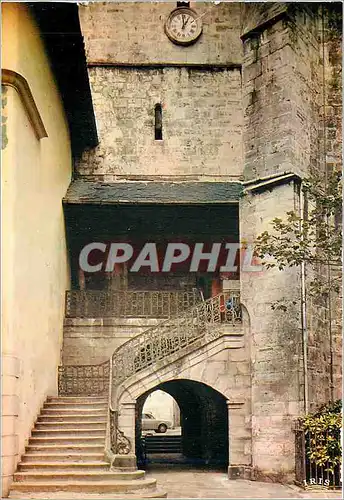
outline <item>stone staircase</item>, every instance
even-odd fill
[[[67,396],[47,399],[38,417],[25,453],[22,457],[15,474],[10,493],[10,498],[35,498],[35,494],[49,494],[49,498],[54,498],[54,494],[60,494],[67,492],[65,498],[71,498],[70,494],[73,493],[73,497],[79,493],[81,498],[91,494],[106,495],[111,494],[111,498],[122,498],[127,496],[131,498],[164,498],[167,494],[156,491],[156,479],[145,477],[145,472],[140,470],[124,471],[111,471],[109,462],[104,461],[104,455],[108,401],[106,397],[78,397]]]

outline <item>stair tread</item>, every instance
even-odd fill
[[[56,461],[50,462],[41,460],[43,461],[39,462],[41,461],[25,462],[19,462],[18,466],[19,465],[24,466],[29,466],[34,465],[38,467],[41,466],[45,467],[46,466],[57,466],[61,465],[65,466],[72,465],[76,465],[84,467],[96,465],[102,466],[107,464],[110,468],[110,463],[103,461],[91,461],[79,462],[69,461],[71,462],[63,461]]]
[[[78,406],[82,407],[91,408],[95,406],[105,407],[108,406],[108,401],[45,401],[43,405],[43,407],[59,406],[64,407]]]
[[[100,432],[102,430],[98,428],[85,428],[71,427],[73,428],[63,429],[58,429],[60,428],[54,429],[33,429],[34,432],[42,433],[43,432],[50,432],[55,433],[68,431],[66,432],[83,432],[96,431]]]
[[[75,400],[85,400],[83,399],[90,400],[96,400],[107,402],[108,399],[104,396],[71,396],[65,395],[67,396],[58,396],[60,397],[49,396],[47,397],[47,401],[51,402],[54,401],[58,401],[66,399]]]
[[[146,478],[137,478],[135,479],[113,479],[112,481],[104,480],[93,481],[73,480],[68,480],[64,482],[58,481],[51,481],[47,482],[38,480],[33,482],[27,481],[20,481],[12,483],[14,489],[19,485],[33,486],[46,484],[50,486],[53,485],[59,486],[64,485],[75,485],[75,484],[88,486],[89,485],[95,485],[93,486],[102,485],[109,485],[116,484],[125,486],[143,484],[151,485],[156,483],[156,479]]]
[[[52,411],[55,415],[62,412],[63,415],[67,414],[68,415],[78,412],[80,412],[84,415],[91,414],[95,412],[99,413],[100,411],[104,412],[104,408],[78,408],[80,407],[74,408],[49,408],[43,407],[43,409],[41,413],[42,417],[44,414],[44,412],[49,412],[51,415]]]
[[[129,500],[147,498],[167,498],[167,492],[165,491],[156,490],[149,493],[143,492],[140,494],[123,491],[123,493],[111,493],[111,499],[117,499],[124,500],[126,497]],[[23,496],[24,492],[13,491],[8,498],[14,498],[20,500],[35,499],[40,498],[44,500],[47,500],[46,493],[42,492],[25,492],[25,497]],[[101,500],[99,499],[109,500],[109,493],[86,493],[86,492],[82,494],[82,500]],[[57,490],[49,492],[49,498],[59,500],[66,500],[65,492]]]
[[[61,421],[54,421],[50,420],[47,422],[37,421],[36,424],[42,425],[46,424],[47,425],[54,425],[54,424],[58,425],[73,424],[71,423],[80,424],[106,424],[107,422],[106,420],[100,421],[93,421],[85,422],[84,420],[78,421],[74,421],[70,422],[66,421],[59,422]]]
[[[23,475],[32,477],[39,476],[46,476],[48,477],[57,475],[60,476],[80,476],[82,477],[86,475],[91,476],[107,475],[112,476],[129,476],[136,475],[141,477],[144,471],[133,471],[129,472],[125,471],[121,472],[111,471],[78,471],[60,471],[56,474],[49,471],[23,471],[15,472],[13,476]]]
[[[83,456],[78,452],[68,452],[66,455],[66,452],[61,453],[57,452],[55,453],[50,453],[52,454],[46,453],[42,454],[45,456],[59,456],[63,457],[68,456],[78,456],[76,457]],[[93,453],[89,452],[91,453],[86,453],[87,456],[103,456],[103,453]],[[22,455],[28,457],[33,455],[26,453],[25,453],[26,454]],[[34,456],[39,456],[39,454],[35,454]]]
[[[62,413],[50,413],[51,411],[47,414],[41,414],[39,420],[37,420],[37,424],[42,422],[42,420],[48,419],[49,421],[57,418],[59,419],[63,419],[63,421],[67,422],[71,422],[70,418],[72,418],[74,422],[75,420],[76,419],[80,419],[86,422],[88,421],[85,419],[98,418],[106,418],[106,414],[96,413],[92,413],[92,414],[87,412],[82,414],[75,414],[69,411],[67,411],[61,414]]]
[[[141,492],[140,494],[136,493],[127,492],[117,493],[111,493],[111,499],[118,499],[122,500],[126,498],[129,500],[137,499],[150,498],[157,498],[159,499],[167,497],[167,491],[156,490],[153,492]],[[42,492],[25,492],[25,497],[23,496],[24,492],[14,492],[10,494],[8,498],[11,499],[11,498],[20,500],[35,499],[40,499],[47,500],[46,493]],[[109,494],[100,492],[98,493],[94,493],[82,492],[82,500],[95,500],[100,499],[109,500]],[[49,492],[49,498],[59,500],[66,500],[65,492],[59,491],[58,490]]]
[[[10,497],[13,491],[13,498],[23,498],[26,492],[31,496],[57,493],[62,496],[62,492],[94,493],[106,495],[106,492],[114,498],[126,497],[130,498],[157,497],[156,479],[145,477],[145,471],[139,470],[110,470],[110,464],[106,460],[104,454],[106,438],[106,428],[108,421],[108,397],[62,396],[61,399],[57,397],[48,397],[37,419],[24,453],[13,476],[14,481],[11,486]]]
[[[99,445],[95,444],[85,444],[81,443],[76,447],[81,448],[99,448]],[[42,448],[51,449],[55,449],[56,447],[56,445],[46,444],[48,445],[40,444],[39,447]],[[72,446],[68,444],[59,444],[58,447],[61,448],[69,448]],[[34,444],[30,444],[26,447],[29,448],[37,448],[38,446]]]
[[[59,438],[58,434],[57,436],[51,436],[53,437],[45,436],[46,437],[42,436],[43,437],[36,436],[30,439],[40,440],[44,440],[43,441],[47,440],[49,441],[53,441]],[[84,437],[90,440],[93,440],[101,438],[105,438],[104,437],[103,433],[98,436],[86,436]],[[72,441],[76,440],[85,439],[81,436],[75,437],[76,436],[71,436],[67,438],[71,440]],[[62,434],[60,437],[64,439],[66,439],[66,436]]]
[[[83,422],[86,422],[85,418],[90,419],[88,418],[98,417],[98,418],[102,417],[106,418],[106,413],[99,413],[95,415],[93,414],[62,414],[43,414],[39,415],[37,422],[38,423],[42,423],[46,420],[51,421],[55,418],[68,418],[73,417],[73,421],[72,422],[75,422],[74,418],[82,419]],[[66,424],[67,423],[72,421],[68,420],[65,420]]]

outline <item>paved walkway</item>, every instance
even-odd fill
[[[211,499],[209,498],[238,499],[244,498],[249,499],[285,499],[292,498],[297,499],[302,498],[307,499],[326,498],[333,499],[342,498],[340,491],[305,491],[295,486],[243,480],[229,480],[226,473],[222,471],[203,469],[199,467],[191,469],[185,466],[155,465],[147,468],[147,477],[157,478],[159,490],[167,491],[168,499],[189,498]],[[119,495],[105,494],[95,494],[85,495],[78,493],[70,493],[57,492],[49,494],[37,493],[16,495],[9,498],[18,499],[71,500],[77,499],[84,500],[108,500],[125,497]]]
[[[158,488],[168,491],[168,498],[199,498],[203,499],[212,498],[246,498],[250,499],[257,498],[266,499],[273,498],[277,499],[288,498],[343,498],[340,491],[306,491],[293,485],[286,485],[243,480],[229,480],[226,472],[220,471],[203,469],[199,467],[196,469],[191,469],[184,466],[159,466],[155,465],[147,468],[147,477],[151,476],[156,478],[158,482]]]

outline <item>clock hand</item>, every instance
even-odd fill
[[[205,12],[198,17],[193,20],[196,21],[197,21],[207,14],[207,12]]]

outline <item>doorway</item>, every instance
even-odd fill
[[[159,385],[152,390],[139,396],[136,406],[136,453],[139,467],[160,463],[171,464],[181,464],[208,466],[219,466],[227,469],[229,452],[228,421],[228,411],[225,397],[213,388],[203,383],[185,379],[167,381]],[[147,437],[147,429],[143,430],[143,425],[142,415],[148,413],[149,407],[149,402],[157,391],[162,392],[172,397],[178,406],[180,412],[179,449],[177,445],[177,439],[171,436],[177,435],[176,429],[170,428],[160,434],[158,428],[150,433],[153,438]],[[148,447],[146,443],[149,439],[158,443],[160,438],[161,448]],[[171,452],[171,441],[175,441],[175,453]],[[166,447],[162,446],[165,440]],[[152,410],[150,413],[155,416]]]

